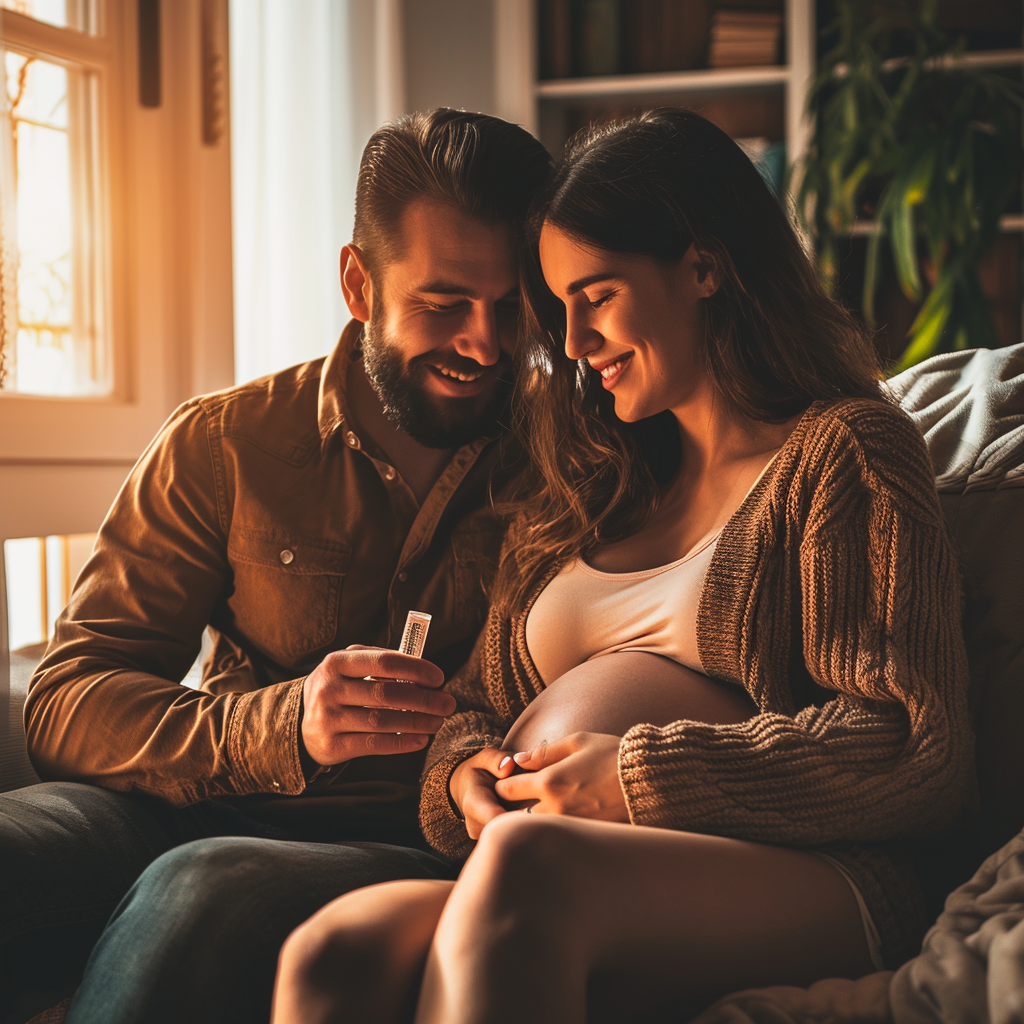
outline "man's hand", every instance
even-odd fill
[[[438,691],[445,679],[441,670],[429,661],[382,649],[355,646],[329,654],[304,681],[301,738],[307,752],[319,765],[331,765],[369,754],[397,754],[421,750],[457,705],[453,696]]]
[[[481,751],[458,766],[450,778],[449,787],[451,798],[464,817],[470,839],[477,839],[486,823],[506,811],[494,794],[497,781],[507,777],[516,769],[509,751],[488,748]]]
[[[593,819],[629,823],[628,810],[618,777],[617,764],[620,737],[604,734],[580,732],[551,743],[544,743],[531,751],[514,754],[515,763],[527,771],[498,781],[494,787],[496,795],[504,802],[529,802],[531,812],[577,816]]]

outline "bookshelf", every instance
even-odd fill
[[[804,115],[804,98],[814,70],[815,54],[814,0],[779,0],[782,16],[781,41],[785,62],[752,67],[701,67],[690,70],[551,78],[541,78],[538,0],[495,0],[496,88],[499,115],[521,123],[538,136],[553,153],[559,153],[567,138],[587,121],[619,115],[659,104],[683,104],[703,113],[737,138],[760,138],[784,145],[788,164],[804,152],[812,129]],[[628,18],[631,4],[625,3],[623,16]]]
[[[805,96],[815,71],[818,48],[817,24],[830,20],[829,0],[775,0],[782,11],[781,62],[752,67],[700,67],[689,70],[542,78],[543,53],[539,29],[541,0],[494,0],[496,113],[527,127],[557,156],[569,136],[585,123],[665,103],[692,106],[737,138],[760,137],[785,144],[786,165],[791,166],[805,153],[814,127],[805,116]],[[944,0],[954,29],[967,25],[968,51],[959,59],[970,65],[1001,70],[1012,76],[1024,75],[1024,41],[1016,27],[1022,0]],[[1001,235],[983,270],[983,286],[992,306],[1004,344],[1020,341],[1024,332],[1024,211],[1019,200],[1000,221]],[[894,280],[889,310],[881,312],[889,326],[879,334],[880,349],[898,351],[903,333],[913,318],[915,308],[902,296]],[[859,279],[856,268],[873,225],[857,224],[851,234],[844,298],[855,308],[859,306]],[[722,0],[724,6],[766,7],[773,0]],[[631,0],[621,0],[627,18],[634,7]]]

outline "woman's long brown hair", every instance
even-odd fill
[[[824,292],[780,204],[744,152],[720,129],[690,110],[663,107],[623,121],[589,128],[573,139],[532,217],[524,277],[525,300],[519,346],[514,424],[531,457],[531,470],[520,489],[519,510],[494,591],[495,602],[508,615],[521,612],[547,572],[597,546],[627,537],[641,528],[656,508],[660,492],[679,468],[681,449],[677,423],[669,411],[631,425],[616,419],[613,399],[584,360],[576,363],[565,357],[565,307],[545,286],[536,249],[542,224],[554,225],[590,249],[649,256],[666,264],[678,261],[692,245],[715,262],[721,282],[715,294],[705,301],[704,365],[716,391],[737,411],[761,422],[785,422],[817,400],[856,396],[880,398],[878,361],[871,341],[850,315]]]

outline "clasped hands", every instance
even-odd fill
[[[534,813],[565,815],[609,821],[629,823],[628,810],[618,777],[617,765],[620,737],[598,733],[578,732],[553,742],[545,742],[532,751],[513,753],[488,747],[462,763],[452,774],[449,787],[452,799],[463,815],[470,838],[477,839],[486,823],[509,810],[508,804],[523,804]],[[514,775],[516,766],[525,770]]]

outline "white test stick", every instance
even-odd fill
[[[399,653],[407,654],[417,658],[422,657],[427,634],[431,620],[431,614],[416,611],[409,611],[400,644],[398,649]],[[395,680],[401,682],[413,682],[410,680]]]
[[[432,618],[430,614],[417,611],[409,611],[400,644],[398,649],[400,653],[407,654],[417,658],[422,657],[428,630]]]

